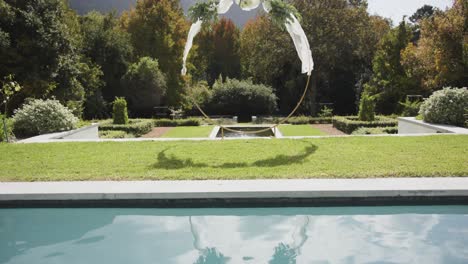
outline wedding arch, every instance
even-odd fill
[[[273,22],[287,31],[293,40],[298,56],[302,63],[302,73],[307,75],[307,81],[302,96],[295,107],[288,116],[282,119],[276,124],[271,127],[254,131],[240,131],[227,127],[221,126],[222,129],[236,133],[253,134],[259,133],[273,129],[284,123],[295,114],[304,100],[307,93],[314,64],[308,39],[299,21],[300,15],[295,7],[281,0],[210,0],[198,3],[190,8],[190,16],[193,22],[190,28],[183,56],[183,65],[181,75],[187,75],[186,61],[189,53],[192,47],[195,36],[201,31],[202,25],[216,19],[218,15],[227,13],[231,7],[235,2],[243,11],[249,11],[254,9],[261,5]],[[194,104],[204,117],[213,123],[215,123],[203,110],[190,94],[190,96]]]

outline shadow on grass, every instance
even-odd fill
[[[297,154],[293,155],[286,155],[280,154],[272,158],[265,159],[256,161],[251,163],[243,162],[230,162],[217,165],[210,164],[201,162],[195,162],[191,159],[183,159],[179,158],[174,155],[167,155],[167,151],[171,148],[167,148],[158,153],[157,158],[157,162],[152,165],[152,169],[172,169],[195,168],[223,168],[227,169],[234,168],[259,167],[275,167],[294,164],[300,164],[304,162],[306,158],[315,153],[318,148],[316,145],[308,143],[309,145]]]

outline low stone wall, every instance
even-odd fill
[[[414,117],[399,117],[398,120],[398,134],[426,134],[447,133],[464,134],[468,134],[468,129],[463,128],[454,126],[427,123],[421,120],[418,120]]]

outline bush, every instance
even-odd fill
[[[237,116],[241,119],[255,115],[267,115],[272,113],[277,109],[276,97],[271,87],[263,85],[258,85],[254,84],[249,80],[240,81],[235,79],[227,79],[225,83],[219,80],[215,82],[211,99],[211,108],[217,115],[232,115]]]
[[[109,139],[113,139],[130,138],[134,138],[135,136],[124,131],[118,130],[114,131],[101,131],[99,132],[99,136],[100,138]]]
[[[422,103],[419,113],[422,115],[425,122],[460,126],[464,126],[465,120],[464,114],[466,109],[468,108],[468,92],[467,88],[444,88],[444,89],[436,92]]]
[[[13,131],[13,123],[12,119],[7,118],[6,120],[8,137],[9,139],[10,140],[14,138]],[[1,113],[0,115],[0,142],[2,142],[6,141],[4,129],[3,117],[4,117]]]
[[[24,104],[21,109],[16,110],[13,117],[14,127],[14,134],[17,136],[25,137],[54,132],[70,130],[75,128],[78,120],[69,109],[64,106],[57,100],[47,100],[33,99]]]
[[[366,93],[363,93],[360,102],[359,111],[358,116],[360,121],[374,121],[375,119],[375,105],[374,101],[372,97]]]
[[[393,127],[398,125],[397,120],[390,118],[382,116],[376,116],[374,121],[360,121],[358,117],[354,116],[335,116],[333,119],[333,126],[347,134],[351,134],[359,128],[364,127]]]
[[[413,102],[407,99],[405,102],[400,102],[400,105],[403,106],[403,110],[401,115],[405,117],[413,117],[418,115],[422,102],[420,101],[413,101]]]
[[[333,117],[333,109],[326,106],[324,106],[321,110],[319,114],[318,113],[319,117],[324,118],[329,118]]]
[[[331,124],[332,122],[332,118],[330,117],[312,117],[301,116],[297,117],[293,117],[287,120],[286,123],[287,124],[297,125],[310,124]]]
[[[152,130],[153,126],[153,121],[150,119],[132,119],[127,122],[129,123],[124,125],[120,124],[114,124],[110,121],[103,122],[99,124],[99,130],[102,131],[123,131],[129,134],[132,134],[137,137],[148,133]]]
[[[154,126],[157,127],[168,127],[187,126],[199,126],[201,125],[201,121],[198,119],[193,118],[189,119],[181,119],[177,120],[165,119],[156,119],[154,122]]]
[[[398,132],[398,127],[378,127],[372,128],[366,127],[363,127],[359,128],[352,133],[354,135],[367,135],[386,134],[397,134]]]
[[[115,124],[124,125],[128,123],[128,118],[127,103],[125,99],[123,98],[116,98],[113,103],[113,123]]]
[[[132,113],[138,116],[144,116],[148,117],[152,116],[155,106],[160,106],[167,89],[167,85],[166,78],[160,69],[158,61],[149,57],[141,57],[139,61],[131,65],[130,66],[126,74],[122,77],[122,81],[125,87],[125,97],[128,99],[129,107]]]

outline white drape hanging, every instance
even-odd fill
[[[310,76],[314,66],[311,49],[306,35],[302,27],[296,17],[291,13],[291,18],[286,21],[285,26],[293,41],[298,55],[302,63],[302,73],[306,73]],[[186,75],[187,71],[186,66],[186,61],[189,53],[192,47],[195,36],[200,32],[203,20],[198,19],[196,23],[192,24],[188,36],[183,56],[183,62],[182,75]],[[244,10],[248,11],[256,8],[262,3],[264,10],[268,13],[271,9],[271,4],[269,0],[235,0],[236,3]],[[234,0],[220,0],[217,9],[218,14],[226,14],[232,5]]]

